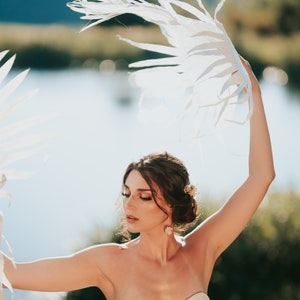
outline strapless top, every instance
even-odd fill
[[[210,300],[208,296],[204,293],[202,292],[198,292],[194,294],[186,299],[187,300]]]

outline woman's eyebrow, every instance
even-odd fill
[[[138,188],[137,191],[144,192],[144,191],[148,191],[152,192],[154,191],[150,188]],[[126,189],[130,189],[128,185],[124,184],[124,186]]]
[[[136,190],[141,191],[148,191],[152,192],[152,189],[148,188],[139,188]]]

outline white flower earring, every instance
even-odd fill
[[[174,230],[172,226],[169,226],[167,225],[164,230],[167,235],[170,236],[173,234]]]

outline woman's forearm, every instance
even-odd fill
[[[258,82],[253,73],[250,66],[247,62],[243,62],[249,75],[251,80],[254,105],[253,113],[250,122],[250,140],[249,163],[249,176],[257,178],[268,184],[273,180],[275,175],[272,152],[271,142],[264,108],[262,99],[261,92]]]
[[[260,92],[253,93],[254,103],[254,109],[252,117],[250,123],[250,141],[249,164],[249,175],[262,177],[268,180],[272,181],[275,175],[272,152],[270,137],[268,128],[261,96]]]

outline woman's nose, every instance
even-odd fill
[[[135,206],[135,197],[134,199],[133,195],[131,195],[127,197],[124,199],[124,207],[127,208],[134,208]]]

